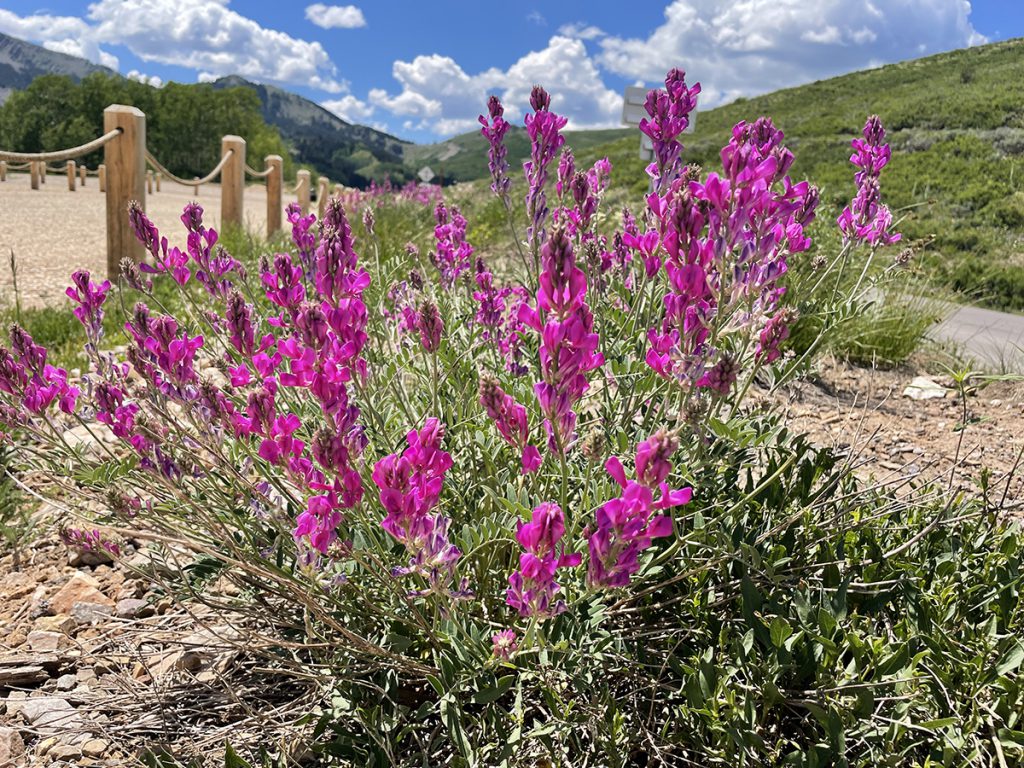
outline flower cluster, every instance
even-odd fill
[[[627,586],[632,575],[639,570],[639,555],[652,544],[652,539],[671,535],[673,528],[671,516],[659,512],[690,502],[693,494],[690,488],[671,490],[666,481],[672,469],[670,459],[678,446],[677,438],[664,432],[659,432],[638,445],[635,460],[636,480],[627,480],[624,468],[618,458],[612,457],[606,463],[606,469],[621,488],[620,496],[602,505],[596,512],[594,529],[585,531],[589,549],[588,583],[593,587],[604,588]],[[656,499],[653,493],[660,490],[660,498]]]
[[[41,414],[49,408],[52,403],[57,402],[61,411],[69,414],[75,411],[77,399],[80,393],[77,387],[68,384],[66,370],[47,364],[47,350],[34,342],[31,336],[17,325],[10,329],[10,349],[0,346],[0,391],[12,395],[15,402],[31,414]],[[3,421],[17,422],[22,420],[13,413]]]
[[[435,184],[421,184],[411,180],[400,186],[395,185],[388,177],[381,183],[372,180],[366,189],[344,188],[332,194],[332,199],[336,199],[349,211],[357,211],[362,207],[378,205],[383,202],[400,202],[431,207],[444,199],[441,187]]]
[[[543,462],[539,450],[528,442],[529,430],[526,408],[505,392],[495,377],[485,376],[480,379],[480,402],[489,418],[493,420],[503,439],[519,453],[523,474],[535,472]]]
[[[891,147],[884,141],[885,131],[878,116],[873,115],[868,118],[863,130],[863,139],[853,139],[851,143],[854,152],[849,161],[860,170],[855,175],[857,192],[850,205],[845,208],[836,220],[845,242],[863,242],[873,246],[893,244],[901,239],[901,235],[890,231],[893,221],[890,209],[882,203],[879,181],[880,174],[891,158]]]
[[[567,119],[550,111],[551,97],[541,86],[534,86],[530,99],[530,105],[534,111],[525,118],[526,130],[531,143],[531,158],[524,163],[524,172],[527,184],[527,191],[525,199],[528,219],[527,237],[535,258],[546,236],[545,229],[548,213],[545,190],[549,165],[556,156],[564,143],[564,138],[560,133],[567,123]]]
[[[121,550],[117,543],[106,538],[98,529],[88,530],[73,528],[60,528],[59,535],[62,542],[69,548],[82,553],[104,553],[116,557],[120,556]]]
[[[541,253],[542,269],[536,307],[523,306],[520,311],[521,320],[540,334],[540,356],[542,380],[534,386],[544,416],[549,448],[560,455],[565,455],[575,438],[576,414],[573,407],[588,389],[586,374],[605,363],[603,357],[597,350],[599,338],[594,331],[593,316],[586,302],[587,277],[576,264],[573,248],[564,230],[556,229],[545,243]]]
[[[462,552],[449,542],[447,532],[451,520],[433,511],[439,499],[446,474],[453,464],[452,456],[441,448],[445,427],[435,418],[428,418],[420,431],[412,430],[407,435],[407,447],[401,455],[391,454],[377,461],[371,477],[379,490],[379,499],[387,514],[381,523],[385,531],[405,546],[411,557],[407,568],[395,568],[395,575],[419,574],[428,581],[430,591],[464,596],[468,593],[464,582],[455,592],[449,592],[449,586],[455,575],[455,566]]]
[[[566,611],[566,602],[560,597],[561,587],[555,580],[558,568],[578,566],[582,560],[580,553],[566,553],[559,543],[565,534],[565,521],[563,512],[557,504],[547,502],[536,507],[529,522],[519,521],[515,538],[525,551],[520,557],[519,568],[509,576],[505,602],[525,617],[549,618]]]
[[[488,164],[492,179],[491,189],[502,201],[507,201],[511,181],[508,175],[509,164],[507,158],[507,148],[504,143],[504,138],[511,124],[503,118],[504,109],[497,96],[491,95],[488,101],[488,108],[489,120],[482,115],[477,118],[482,126],[481,133],[488,142]]]
[[[758,333],[774,314],[785,289],[780,282],[788,267],[788,257],[810,247],[805,228],[813,221],[818,200],[817,190],[805,182],[793,184],[787,175],[794,155],[782,144],[783,134],[765,117],[752,124],[737,123],[729,143],[722,151],[723,174],[712,173],[701,183],[688,171],[673,182],[664,195],[650,194],[647,205],[656,227],[642,235],[628,235],[622,238],[639,252],[648,275],[663,265],[669,283],[661,326],[649,329],[647,362],[659,375],[716,391],[735,380],[735,370],[711,372],[726,351],[727,334],[739,331]],[[776,325],[789,315],[780,315]]]
[[[464,271],[470,268],[473,248],[466,240],[466,232],[467,222],[457,207],[448,208],[441,202],[435,207],[435,217],[437,224],[434,230],[436,249],[431,255],[431,261],[440,273],[442,288],[450,289]]]
[[[94,347],[103,336],[103,328],[102,324],[103,314],[102,306],[105,301],[110,288],[110,281],[106,280],[98,284],[91,281],[89,271],[79,270],[72,274],[73,286],[66,288],[66,295],[77,304],[73,311],[74,315],[84,326],[89,344]]]
[[[644,106],[650,118],[642,119],[639,124],[640,131],[650,138],[655,158],[647,172],[656,180],[658,192],[663,192],[680,175],[681,169],[680,157],[682,149],[679,137],[689,125],[689,115],[696,107],[697,97],[701,90],[700,83],[688,88],[685,79],[685,73],[679,69],[671,69],[666,76],[664,90],[654,89],[649,92]]]

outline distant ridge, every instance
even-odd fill
[[[38,76],[52,74],[68,76],[77,82],[88,75],[98,71],[116,77],[116,72],[106,67],[94,64],[82,58],[50,50],[8,35],[0,33],[0,105],[4,102],[13,91],[25,88]]]
[[[242,87],[254,90],[260,98],[264,120],[277,128],[292,150],[296,161],[314,166],[333,181],[360,186],[370,179],[389,175],[395,180],[403,180],[410,174],[403,164],[404,153],[410,143],[370,127],[346,122],[321,106],[303,97],[272,85],[254,83],[236,75],[219,78],[212,85],[218,89]]]

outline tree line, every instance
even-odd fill
[[[124,78],[94,72],[77,83],[67,76],[47,75],[37,77],[26,89],[13,93],[0,108],[0,147],[19,152],[55,151],[85,143],[103,134],[103,109],[112,104],[133,105],[146,114],[147,148],[172,173],[187,178],[206,175],[221,158],[221,138],[230,133],[246,138],[248,165],[262,169],[262,158],[269,154],[280,154],[284,160],[284,173],[289,178],[294,175],[294,164],[288,148],[277,129],[263,121],[258,94],[244,87],[216,89],[210,84],[188,84],[170,83],[160,88]],[[93,168],[103,160],[100,150],[78,160]]]

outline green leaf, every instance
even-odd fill
[[[225,748],[224,768],[252,768],[251,764],[247,761],[240,757],[229,743],[226,743]]]
[[[516,675],[508,675],[498,679],[494,686],[478,691],[474,696],[474,701],[480,704],[490,704],[502,697],[515,685],[516,679]]]
[[[793,633],[793,629],[786,620],[779,616],[775,616],[770,625],[770,633],[772,644],[777,648],[781,648],[788,637]]]
[[[1017,640],[1012,647],[1006,652],[1001,660],[996,666],[997,675],[1003,676],[1018,669],[1024,661],[1024,644]]]

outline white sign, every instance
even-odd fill
[[[436,176],[432,170],[429,166],[425,166],[418,172],[418,176],[423,183],[428,183]]]

